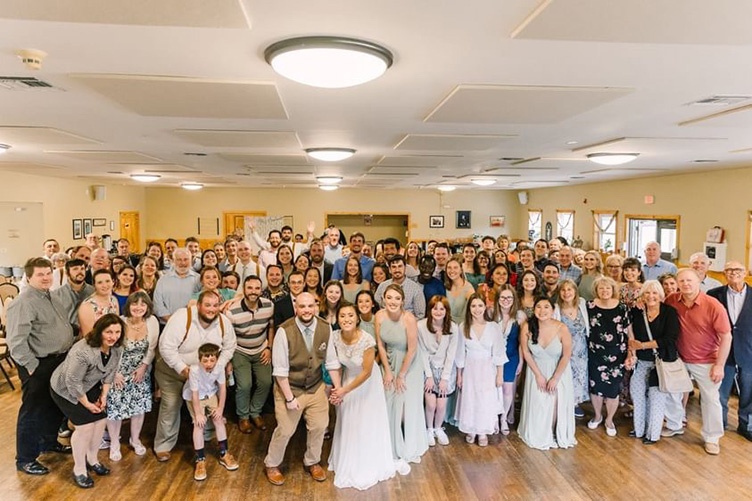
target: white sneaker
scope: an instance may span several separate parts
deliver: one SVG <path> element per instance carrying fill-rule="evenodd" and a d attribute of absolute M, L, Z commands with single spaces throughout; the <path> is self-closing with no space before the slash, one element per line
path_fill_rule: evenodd
<path fill-rule="evenodd" d="M 407 475 L 410 473 L 411 469 L 410 465 L 404 460 L 403 459 L 399 459 L 395 461 L 396 471 L 401 475 Z"/>
<path fill-rule="evenodd" d="M 435 428 L 434 431 L 437 440 L 440 445 L 444 446 L 449 445 L 449 441 L 448 437 L 443 428 Z"/>
<path fill-rule="evenodd" d="M 427 435 L 428 445 L 432 447 L 436 445 L 435 434 L 435 430 L 432 428 L 428 428 L 426 433 Z"/>

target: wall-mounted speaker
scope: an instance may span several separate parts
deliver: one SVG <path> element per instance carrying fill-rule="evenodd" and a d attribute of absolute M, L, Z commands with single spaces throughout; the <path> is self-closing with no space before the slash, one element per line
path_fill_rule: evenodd
<path fill-rule="evenodd" d="M 91 185 L 91 194 L 92 200 L 97 201 L 102 201 L 106 200 L 106 186 L 102 185 Z"/>
<path fill-rule="evenodd" d="M 518 195 L 518 199 L 520 204 L 525 206 L 528 202 L 528 192 L 524 191 L 520 191 L 517 195 Z"/>

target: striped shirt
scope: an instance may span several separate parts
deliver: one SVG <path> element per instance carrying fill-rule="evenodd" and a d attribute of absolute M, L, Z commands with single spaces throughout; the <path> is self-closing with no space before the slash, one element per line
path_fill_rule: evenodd
<path fill-rule="evenodd" d="M 274 304 L 269 300 L 265 298 L 259 298 L 257 307 L 254 311 L 248 307 L 245 300 L 241 300 L 236 306 L 227 310 L 225 314 L 233 325 L 237 339 L 237 344 L 236 351 L 250 356 L 258 354 L 268 346 L 268 337 L 269 327 L 272 322 L 274 314 Z"/>

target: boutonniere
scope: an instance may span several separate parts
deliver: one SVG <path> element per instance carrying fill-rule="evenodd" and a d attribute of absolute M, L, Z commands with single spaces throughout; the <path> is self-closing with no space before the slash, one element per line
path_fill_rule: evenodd
<path fill-rule="evenodd" d="M 322 342 L 318 349 L 320 351 L 325 351 L 327 347 L 327 343 L 326 342 Z"/>

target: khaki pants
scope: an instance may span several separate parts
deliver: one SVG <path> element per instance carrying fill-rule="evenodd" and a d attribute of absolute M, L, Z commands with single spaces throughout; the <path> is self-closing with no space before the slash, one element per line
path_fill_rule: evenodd
<path fill-rule="evenodd" d="M 276 384 L 274 390 L 275 414 L 277 422 L 264 463 L 268 467 L 277 467 L 282 463 L 289 440 L 295 432 L 301 417 L 305 419 L 307 431 L 307 447 L 303 462 L 306 467 L 320 463 L 325 431 L 329 422 L 329 407 L 325 392 L 325 387 L 323 382 L 313 394 L 304 393 L 297 397 L 300 409 L 293 411 L 287 409 L 284 397 Z"/>
<path fill-rule="evenodd" d="M 182 392 L 185 380 L 165 363 L 162 358 L 158 356 L 155 367 L 155 377 L 162 394 L 160 404 L 154 448 L 155 452 L 168 452 L 172 450 L 177 442 L 180 424 L 180 411 L 184 402 Z"/>

